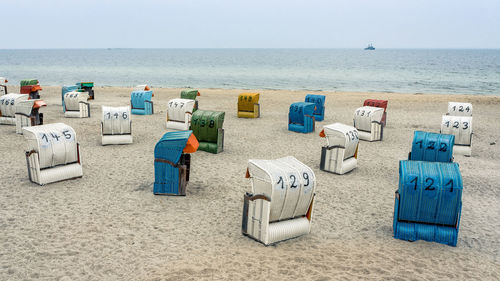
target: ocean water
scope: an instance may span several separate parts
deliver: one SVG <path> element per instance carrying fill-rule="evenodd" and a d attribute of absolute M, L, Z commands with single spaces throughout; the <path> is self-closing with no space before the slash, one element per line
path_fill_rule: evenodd
<path fill-rule="evenodd" d="M 94 81 L 97 86 L 131 86 L 144 83 L 157 87 L 230 88 L 259 89 L 364 91 L 416 93 L 454 93 L 500 95 L 500 50 L 420 49 L 378 49 L 374 51 L 367 51 L 355 49 L 59 49 L 47 50 L 0 50 L 0 76 L 5 76 L 11 84 L 18 84 L 21 79 L 38 78 L 42 85 L 68 85 L 83 80 Z"/>

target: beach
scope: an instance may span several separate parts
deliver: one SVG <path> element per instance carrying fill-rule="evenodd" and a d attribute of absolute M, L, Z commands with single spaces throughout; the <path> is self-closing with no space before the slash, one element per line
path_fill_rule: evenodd
<path fill-rule="evenodd" d="M 215 154 L 199 151 L 192 155 L 190 179 L 185 197 L 153 195 L 154 170 L 153 165 L 155 144 L 166 131 L 165 122 L 167 104 L 170 99 L 179 97 L 180 89 L 154 88 L 154 116 L 132 116 L 133 145 L 101 146 L 100 134 L 101 106 L 125 106 L 130 104 L 131 88 L 95 87 L 95 100 L 91 101 L 91 118 L 81 119 L 64 118 L 61 105 L 61 87 L 42 86 L 41 98 L 49 105 L 42 109 L 45 124 L 63 122 L 75 129 L 81 150 L 84 178 L 39 186 L 29 181 L 24 153 L 25 143 L 23 136 L 15 134 L 15 126 L 0 125 L 0 280 L 280 280 L 287 279 L 310 280 L 351 280 L 355 279 L 394 280 L 500 280 L 500 274 L 500 165 L 500 96 L 337 92 L 329 91 L 317 92 L 273 90 L 200 89 L 199 109 L 225 111 L 223 153 Z M 395 191 L 398 187 L 398 162 L 408 158 L 414 130 L 439 132 L 441 117 L 447 110 L 448 101 L 470 102 L 474 106 L 472 157 L 455 156 L 455 162 L 459 163 L 464 185 L 462 212 L 457 247 L 422 241 L 410 242 L 394 239 L 392 229 Z M 311 233 L 267 247 L 241 234 L 243 198 L 246 191 L 251 191 L 251 183 L 245 176 L 248 159 L 274 159 L 292 155 L 313 169 L 317 180 Z M 321 150 L 326 141 L 318 135 L 324 125 L 339 122 L 352 125 L 353 112 L 368 98 L 389 100 L 383 142 L 360 142 L 357 168 L 346 175 L 336 175 L 319 170 Z M 326 94 L 326 112 L 324 121 L 316 123 L 316 131 L 310 135 L 287 131 L 288 111 L 291 102 L 302 101 L 307 93 Z M 243 92 L 260 92 L 261 119 L 237 119 L 237 95 Z M 19 92 L 19 87 L 9 85 L 9 92 Z"/>

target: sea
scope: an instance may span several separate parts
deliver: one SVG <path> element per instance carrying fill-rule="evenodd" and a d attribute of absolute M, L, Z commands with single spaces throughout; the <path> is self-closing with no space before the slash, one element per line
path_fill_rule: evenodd
<path fill-rule="evenodd" d="M 7 50 L 0 50 L 0 76 L 8 78 L 10 84 L 18 84 L 21 79 L 38 79 L 41 85 L 70 85 L 80 81 L 93 81 L 98 86 L 133 86 L 139 84 L 148 84 L 154 87 L 186 88 L 273 89 L 319 91 L 352 91 L 375 92 L 426 93 L 500 95 L 500 49 L 378 49 L 371 51 L 360 49 L 45 49 Z"/>

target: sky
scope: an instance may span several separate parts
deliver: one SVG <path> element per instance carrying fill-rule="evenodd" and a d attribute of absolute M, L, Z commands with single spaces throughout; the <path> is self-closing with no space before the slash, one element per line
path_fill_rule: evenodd
<path fill-rule="evenodd" d="M 247 1 L 229 0 L 207 0 L 203 1 L 181 0 L 0 0 L 1 28 L 0 49 L 75 48 L 361 48 L 372 42 L 377 48 L 500 48 L 500 0 L 356 0 L 251 0 Z"/>

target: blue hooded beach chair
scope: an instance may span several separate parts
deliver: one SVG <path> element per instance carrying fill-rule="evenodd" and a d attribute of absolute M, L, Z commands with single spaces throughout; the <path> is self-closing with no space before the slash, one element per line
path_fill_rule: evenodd
<path fill-rule="evenodd" d="M 149 115 L 154 114 L 153 102 L 152 101 L 153 92 L 151 91 L 133 91 L 131 95 L 131 113 L 137 115 Z"/>
<path fill-rule="evenodd" d="M 313 132 L 315 128 L 315 119 L 313 113 L 315 109 L 315 104 L 313 103 L 301 102 L 297 102 L 290 105 L 289 114 L 288 130 L 296 132 L 305 133 Z"/>
<path fill-rule="evenodd" d="M 411 160 L 423 161 L 440 162 L 453 162 L 453 148 L 455 139 L 454 135 L 441 134 L 428 132 L 418 131 L 414 131 L 414 137 L 412 143 L 412 148 L 408 159 Z"/>
<path fill-rule="evenodd" d="M 422 240 L 456 246 L 461 215 L 463 186 L 461 174 L 457 163 L 432 162 L 420 161 L 401 160 L 399 167 L 399 187 L 395 194 L 395 202 L 393 224 L 394 238 L 411 241 Z"/>
<path fill-rule="evenodd" d="M 316 105 L 316 109 L 314 111 L 313 116 L 315 117 L 315 121 L 322 121 L 324 120 L 325 108 L 325 103 L 326 97 L 323 95 L 319 95 L 308 94 L 305 98 L 305 102 L 313 103 Z"/>
<path fill-rule="evenodd" d="M 192 131 L 176 131 L 165 133 L 155 146 L 154 153 L 155 158 L 154 163 L 155 172 L 154 195 L 186 195 L 186 186 L 189 181 L 190 166 L 191 158 L 189 153 L 195 152 L 199 146 L 198 142 Z"/>

